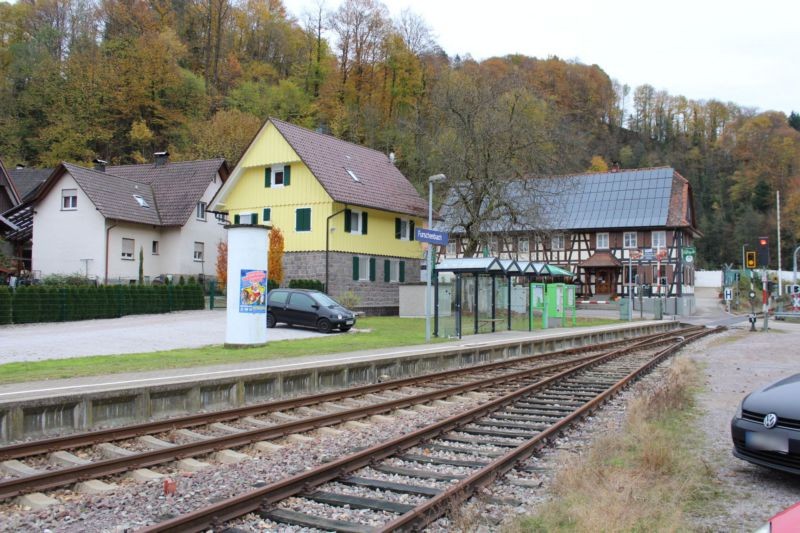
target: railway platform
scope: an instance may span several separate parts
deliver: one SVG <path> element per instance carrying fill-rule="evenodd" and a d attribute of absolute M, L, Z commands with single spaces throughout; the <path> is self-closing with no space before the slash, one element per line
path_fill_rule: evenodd
<path fill-rule="evenodd" d="M 199 412 L 217 410 L 379 381 L 413 376 L 460 367 L 670 330 L 679 326 L 677 321 L 635 321 L 626 323 L 583 328 L 561 328 L 528 332 L 511 331 L 474 335 L 458 340 L 438 344 L 310 356 L 235 364 L 141 372 L 13 384 L 0 386 L 0 443 L 38 437 L 55 432 L 87 431 L 96 428 L 130 424 Z"/>

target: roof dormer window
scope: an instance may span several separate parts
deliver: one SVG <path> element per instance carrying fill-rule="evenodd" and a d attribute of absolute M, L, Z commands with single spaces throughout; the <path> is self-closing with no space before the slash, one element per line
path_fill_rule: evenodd
<path fill-rule="evenodd" d="M 150 208 L 150 206 L 144 198 L 140 195 L 133 195 L 140 207 L 146 208 Z"/>

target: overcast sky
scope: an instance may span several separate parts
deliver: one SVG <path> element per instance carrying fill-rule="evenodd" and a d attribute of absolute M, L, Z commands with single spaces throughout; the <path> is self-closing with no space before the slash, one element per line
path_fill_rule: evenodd
<path fill-rule="evenodd" d="M 612 78 L 634 87 L 646 83 L 675 95 L 707 100 L 712 98 L 762 110 L 800 111 L 800 0 L 763 0 L 759 2 L 736 0 L 674 0 L 657 2 L 645 0 L 568 1 L 524 0 L 383 0 L 395 19 L 404 8 L 409 8 L 424 19 L 432 29 L 440 46 L 451 56 L 468 54 L 477 59 L 516 53 L 543 58 L 553 56 L 598 65 Z M 283 0 L 289 12 L 299 18 L 316 4 L 316 0 Z M 334 9 L 342 0 L 325 0 L 325 8 Z"/>

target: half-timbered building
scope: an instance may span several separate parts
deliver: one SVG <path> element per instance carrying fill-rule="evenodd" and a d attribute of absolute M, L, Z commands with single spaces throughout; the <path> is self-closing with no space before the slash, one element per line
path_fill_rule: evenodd
<path fill-rule="evenodd" d="M 693 294 L 694 272 L 692 257 L 683 258 L 699 234 L 696 224 L 692 190 L 689 182 L 672 168 L 661 167 L 543 178 L 536 178 L 535 195 L 548 196 L 549 200 L 536 206 L 537 198 L 518 198 L 526 188 L 512 182 L 507 188 L 517 207 L 527 205 L 512 217 L 495 217 L 493 222 L 480 225 L 481 253 L 497 257 L 554 264 L 574 272 L 581 295 L 598 298 L 619 295 L 638 294 L 639 287 L 644 287 L 645 294 L 680 297 Z M 443 254 L 448 257 L 462 257 L 466 248 L 465 227 L 459 220 L 464 211 L 457 201 L 447 201 L 440 210 L 443 220 L 437 227 L 450 233 L 450 242 Z M 536 218 L 535 222 L 524 221 L 525 213 Z"/>

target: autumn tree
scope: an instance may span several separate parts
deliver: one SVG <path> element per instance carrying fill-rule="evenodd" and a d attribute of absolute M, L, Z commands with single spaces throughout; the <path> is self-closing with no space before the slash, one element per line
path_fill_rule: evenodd
<path fill-rule="evenodd" d="M 558 119 L 544 102 L 531 93 L 512 68 L 499 76 L 484 72 L 478 64 L 468 63 L 447 75 L 435 91 L 434 98 L 440 113 L 437 117 L 441 125 L 436 138 L 436 158 L 439 170 L 449 176 L 452 192 L 444 208 L 452 213 L 447 222 L 449 229 L 464 231 L 466 240 L 465 256 L 471 256 L 479 249 L 486 230 L 497 231 L 499 226 L 534 227 L 543 221 L 534 203 L 523 201 L 540 193 L 535 179 L 519 179 L 527 176 L 551 173 L 563 162 L 558 156 L 566 152 L 559 150 L 560 140 L 556 134 Z M 514 194 L 507 194 L 512 186 L 518 188 Z"/>
<path fill-rule="evenodd" d="M 226 241 L 220 240 L 217 245 L 217 261 L 215 267 L 216 277 L 219 287 L 224 287 L 227 285 L 228 267 L 228 246 Z"/>
<path fill-rule="evenodd" d="M 269 279 L 276 283 L 279 287 L 282 283 L 284 278 L 283 266 L 284 244 L 284 238 L 281 230 L 277 227 L 273 226 L 269 234 L 268 274 Z"/>

